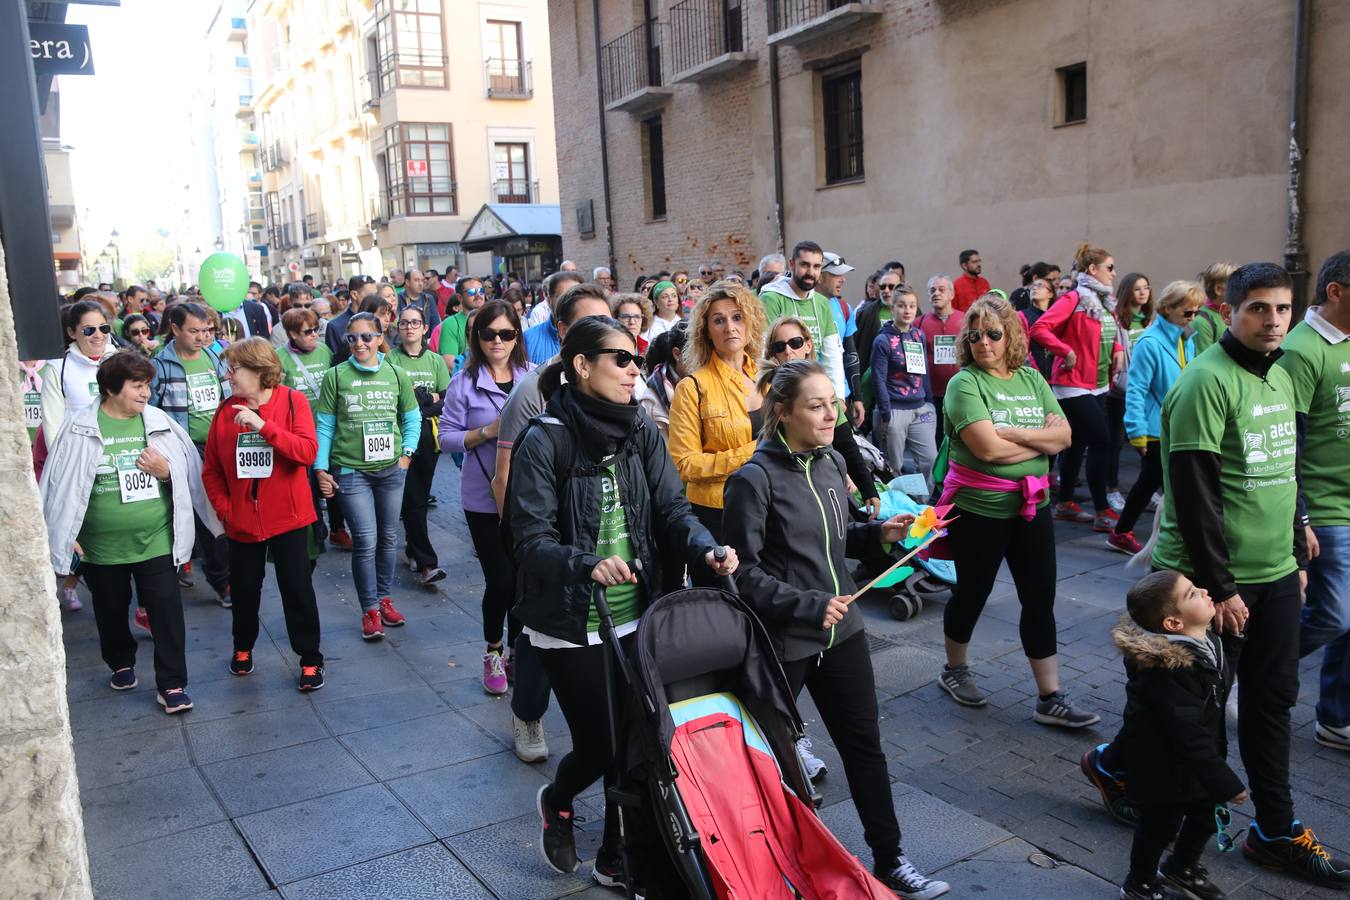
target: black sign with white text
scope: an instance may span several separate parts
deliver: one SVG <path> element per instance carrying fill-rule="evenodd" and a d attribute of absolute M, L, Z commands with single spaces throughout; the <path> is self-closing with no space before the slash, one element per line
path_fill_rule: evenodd
<path fill-rule="evenodd" d="M 84 25 L 29 21 L 30 49 L 36 76 L 68 74 L 92 75 L 94 70 L 88 27 Z"/>

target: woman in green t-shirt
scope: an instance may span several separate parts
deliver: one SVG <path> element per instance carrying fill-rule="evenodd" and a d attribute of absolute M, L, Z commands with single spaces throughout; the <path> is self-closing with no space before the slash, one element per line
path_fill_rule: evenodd
<path fill-rule="evenodd" d="M 1071 441 L 1070 428 L 1051 389 L 1037 369 L 1025 365 L 1029 343 L 1017 315 L 1007 301 L 986 295 L 968 309 L 957 347 L 961 370 L 950 380 L 944 402 L 944 432 L 949 448 L 949 465 L 941 503 L 953 502 L 959 512 L 950 527 L 949 543 L 958 580 L 943 617 L 947 660 L 938 684 L 960 704 L 979 707 L 988 702 L 968 665 L 968 649 L 973 630 L 994 586 L 1001 562 L 1007 561 L 1021 607 L 1019 633 L 1037 685 L 1038 700 L 1034 717 L 1039 723 L 1078 728 L 1098 722 L 1098 715 L 1073 707 L 1059 685 L 1054 604 L 1056 585 L 1055 539 L 1048 494 L 1049 457 L 1064 450 Z"/>

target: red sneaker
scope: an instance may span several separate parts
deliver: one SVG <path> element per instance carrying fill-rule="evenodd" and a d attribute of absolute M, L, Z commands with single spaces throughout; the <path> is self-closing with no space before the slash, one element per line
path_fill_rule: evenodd
<path fill-rule="evenodd" d="M 362 614 L 362 633 L 363 639 L 368 641 L 379 640 L 384 637 L 383 626 L 379 609 L 369 609 Z"/>
<path fill-rule="evenodd" d="M 1065 501 L 1054 504 L 1053 517 L 1058 520 L 1081 523 L 1089 523 L 1093 521 L 1093 515 L 1085 511 L 1080 505 L 1073 501 Z"/>
<path fill-rule="evenodd" d="M 1106 537 L 1106 544 L 1110 548 L 1132 556 L 1142 551 L 1143 547 L 1134 536 L 1133 532 L 1119 533 L 1113 531 Z"/>
<path fill-rule="evenodd" d="M 396 627 L 404 625 L 407 618 L 397 611 L 393 605 L 391 598 L 385 597 L 380 600 L 378 610 L 384 625 L 391 627 Z"/>
<path fill-rule="evenodd" d="M 349 532 L 344 529 L 335 529 L 329 532 L 329 542 L 334 546 L 343 550 L 351 551 L 353 547 L 352 539 Z"/>
<path fill-rule="evenodd" d="M 137 607 L 134 614 L 134 624 L 143 630 L 148 634 L 152 635 L 150 623 L 146 610 L 141 607 Z"/>

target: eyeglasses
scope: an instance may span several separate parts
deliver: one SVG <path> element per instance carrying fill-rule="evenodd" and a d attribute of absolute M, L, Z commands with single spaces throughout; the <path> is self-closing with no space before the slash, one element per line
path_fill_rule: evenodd
<path fill-rule="evenodd" d="M 83 336 L 90 337 L 97 332 L 107 335 L 112 331 L 111 326 L 105 324 L 98 326 L 85 326 L 80 329 Z"/>
<path fill-rule="evenodd" d="M 1186 310 L 1181 312 L 1182 317 L 1188 320 L 1193 319 L 1199 314 L 1199 310 L 1198 309 L 1194 310 Z"/>
<path fill-rule="evenodd" d="M 982 337 L 986 337 L 992 342 L 996 342 L 1001 341 L 1004 337 L 1004 331 L 996 329 L 977 330 L 970 331 L 965 338 L 968 343 L 973 344 L 979 343 Z"/>
<path fill-rule="evenodd" d="M 126 333 L 132 338 L 150 335 L 151 333 L 150 329 L 131 329 Z"/>
<path fill-rule="evenodd" d="M 320 331 L 316 326 L 312 328 L 307 328 L 301 329 L 298 333 L 303 336 L 311 336 L 316 334 Z"/>
<path fill-rule="evenodd" d="M 614 355 L 616 365 L 620 368 L 626 368 L 631 365 L 635 365 L 640 368 L 644 367 L 645 360 L 644 356 L 622 349 L 608 348 L 592 351 L 589 355 L 611 354 Z"/>
<path fill-rule="evenodd" d="M 616 317 L 623 322 L 640 322 L 643 317 L 641 313 L 621 313 Z"/>
<path fill-rule="evenodd" d="M 490 343 L 499 338 L 503 343 L 509 343 L 515 341 L 518 335 L 517 330 L 510 328 L 496 330 L 485 328 L 479 330 L 478 333 L 480 340 Z"/>
<path fill-rule="evenodd" d="M 1246 829 L 1242 828 L 1236 834 L 1230 835 L 1227 830 L 1231 823 L 1232 818 L 1230 809 L 1225 805 L 1217 804 L 1214 809 L 1214 813 L 1216 828 L 1216 842 L 1220 852 L 1232 852 L 1236 847 L 1239 839 Z"/>
<path fill-rule="evenodd" d="M 345 335 L 347 343 L 354 346 L 358 341 L 368 344 L 374 342 L 382 336 L 377 333 L 365 332 L 360 333 L 349 333 Z"/>
<path fill-rule="evenodd" d="M 425 327 L 425 323 L 420 319 L 401 319 L 398 324 L 399 328 L 406 329 L 421 327 Z"/>
<path fill-rule="evenodd" d="M 794 350 L 801 349 L 806 343 L 806 338 L 801 336 L 797 336 L 786 340 L 774 341 L 769 346 L 771 354 L 775 355 L 784 353 L 789 347 Z"/>

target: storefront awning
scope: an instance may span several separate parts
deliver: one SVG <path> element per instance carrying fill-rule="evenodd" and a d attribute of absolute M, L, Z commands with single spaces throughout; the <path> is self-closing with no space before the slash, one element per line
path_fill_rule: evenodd
<path fill-rule="evenodd" d="M 560 206 L 555 204 L 485 204 L 473 218 L 460 243 L 465 252 L 477 252 L 492 251 L 500 254 L 499 247 L 514 239 L 549 238 L 561 240 L 561 217 Z"/>

